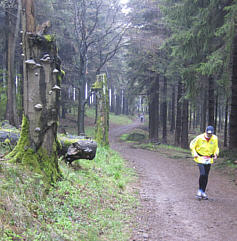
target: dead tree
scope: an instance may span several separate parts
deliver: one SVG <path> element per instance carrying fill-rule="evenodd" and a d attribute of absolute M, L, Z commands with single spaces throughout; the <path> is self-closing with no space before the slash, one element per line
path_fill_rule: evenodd
<path fill-rule="evenodd" d="M 24 112 L 20 139 L 12 152 L 7 157 L 14 162 L 19 162 L 27 166 L 33 167 L 33 170 L 43 175 L 45 181 L 49 183 L 55 182 L 61 175 L 58 164 L 57 151 L 58 147 L 57 134 L 58 109 L 60 85 L 59 81 L 61 73 L 60 68 L 60 62 L 57 54 L 56 43 L 54 37 L 50 35 L 42 35 L 45 33 L 36 34 L 34 11 L 34 4 L 33 0 L 22 0 L 22 27 L 23 41 L 24 73 L 23 88 L 24 92 L 23 99 Z"/>

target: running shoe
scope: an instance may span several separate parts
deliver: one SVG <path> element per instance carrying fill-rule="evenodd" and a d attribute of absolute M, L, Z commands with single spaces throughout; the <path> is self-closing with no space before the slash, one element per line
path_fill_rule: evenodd
<path fill-rule="evenodd" d="M 202 199 L 202 192 L 203 194 L 202 190 L 199 189 L 196 195 L 196 198 L 201 199 Z"/>
<path fill-rule="evenodd" d="M 201 197 L 202 195 L 202 199 L 207 200 L 208 198 L 207 194 L 204 192 L 202 192 Z"/>

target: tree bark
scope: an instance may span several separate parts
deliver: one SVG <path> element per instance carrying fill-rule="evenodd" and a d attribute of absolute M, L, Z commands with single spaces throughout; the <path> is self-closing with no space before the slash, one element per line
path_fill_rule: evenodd
<path fill-rule="evenodd" d="M 85 133 L 84 123 L 85 113 L 85 102 L 84 104 L 85 98 L 85 87 L 86 83 L 85 78 L 85 73 L 86 69 L 85 62 L 85 55 L 83 54 L 81 54 L 80 61 L 80 71 L 79 78 L 80 78 L 78 90 L 79 90 L 78 97 L 78 118 L 77 122 L 78 126 L 78 135 L 82 134 L 80 133 Z"/>
<path fill-rule="evenodd" d="M 207 111 L 206 113 L 207 105 L 207 92 L 204 88 L 203 95 L 202 103 L 201 112 L 201 120 L 200 131 L 203 132 L 205 131 L 206 125 L 206 115 Z"/>
<path fill-rule="evenodd" d="M 181 141 L 181 147 L 187 149 L 188 149 L 188 120 L 188 104 L 189 106 L 188 100 L 184 99 L 183 101 L 182 108 L 182 124 Z"/>
<path fill-rule="evenodd" d="M 157 142 L 159 138 L 159 76 L 157 75 L 153 81 L 151 87 L 149 95 L 149 135 L 149 139 L 153 142 Z"/>
<path fill-rule="evenodd" d="M 217 131 L 217 123 L 218 109 L 218 89 L 216 93 L 215 104 L 215 108 L 214 123 L 214 128 L 216 134 Z"/>
<path fill-rule="evenodd" d="M 225 114 L 224 129 L 224 147 L 227 147 L 227 143 L 228 129 L 228 114 L 229 100 L 230 99 L 226 98 L 225 110 Z"/>
<path fill-rule="evenodd" d="M 8 55 L 7 53 L 8 59 L 7 63 L 8 77 L 8 82 L 7 103 L 7 120 L 8 118 L 10 124 L 17 127 L 18 123 L 17 113 L 16 110 L 17 110 L 16 105 L 16 90 L 15 77 L 16 79 L 15 72 L 15 59 L 16 43 L 18 35 L 20 22 L 20 21 L 21 0 L 17 0 L 17 14 L 12 6 L 6 13 L 6 15 L 8 26 Z"/>
<path fill-rule="evenodd" d="M 172 100 L 171 104 L 172 102 L 171 107 L 171 124 L 170 131 L 173 133 L 175 129 L 175 85 L 173 85 L 172 88 Z"/>
<path fill-rule="evenodd" d="M 229 146 L 232 150 L 233 148 L 236 149 L 237 147 L 237 20 L 235 20 L 234 24 L 234 35 L 232 45 L 232 70 L 231 83 L 232 87 L 231 89 L 232 91 L 231 100 L 230 121 L 230 132 L 231 134 L 229 140 Z"/>
<path fill-rule="evenodd" d="M 182 123 L 181 117 L 182 113 L 181 114 L 182 106 L 181 100 L 182 96 L 182 82 L 180 79 L 178 82 L 177 100 L 177 105 L 176 116 L 176 120 L 175 137 L 175 145 L 179 146 L 180 144 Z"/>
<path fill-rule="evenodd" d="M 94 86 L 97 91 L 96 91 L 98 107 L 98 110 L 96 122 L 96 131 L 95 135 L 97 143 L 103 146 L 105 146 L 109 145 L 108 133 L 109 131 L 109 99 L 108 92 L 107 79 L 105 74 L 99 74 L 101 75 L 97 75 L 97 79 L 95 84 L 94 85 Z"/>
<path fill-rule="evenodd" d="M 120 115 L 121 113 L 121 100 L 120 95 L 118 92 L 116 95 L 116 102 L 115 113 L 116 115 Z"/>
<path fill-rule="evenodd" d="M 111 102 L 110 111 L 114 113 L 115 111 L 115 100 L 114 95 L 115 97 L 114 92 L 114 88 L 115 87 L 111 86 Z"/>
<path fill-rule="evenodd" d="M 211 75 L 208 79 L 208 125 L 210 125 L 214 127 L 214 108 L 215 104 L 214 89 L 214 81 L 212 76 Z"/>
<path fill-rule="evenodd" d="M 162 123 L 163 127 L 162 138 L 162 142 L 166 144 L 167 142 L 167 79 L 168 78 L 164 77 L 163 93 L 162 108 Z"/>
<path fill-rule="evenodd" d="M 33 1 L 27 0 L 22 0 L 22 10 L 23 40 L 24 66 L 24 82 L 23 86 L 24 90 L 24 97 L 23 101 L 24 107 L 24 114 L 22 123 L 21 136 L 15 148 L 7 157 L 12 159 L 10 160 L 14 162 L 20 162 L 25 165 L 33 167 L 35 172 L 41 173 L 46 183 L 52 183 L 56 181 L 61 177 L 61 173 L 59 169 L 57 155 L 58 144 L 57 135 L 57 130 L 59 94 L 60 87 L 59 86 L 60 62 L 57 56 L 57 52 L 55 40 L 53 38 L 49 41 L 41 35 L 35 34 L 34 15 L 34 5 Z"/>

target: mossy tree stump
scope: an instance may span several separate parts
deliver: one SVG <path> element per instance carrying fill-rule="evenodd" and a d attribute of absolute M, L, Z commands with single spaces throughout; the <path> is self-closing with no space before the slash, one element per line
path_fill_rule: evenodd
<path fill-rule="evenodd" d="M 60 85 L 59 81 L 61 73 L 60 68 L 60 62 L 57 53 L 56 43 L 53 37 L 46 36 L 35 33 L 33 1 L 23 1 L 22 17 L 23 33 L 23 46 L 24 66 L 24 78 L 23 82 L 24 94 L 23 99 L 24 113 L 20 138 L 15 148 L 7 157 L 11 159 L 11 161 L 21 163 L 32 168 L 32 170 L 43 175 L 45 181 L 49 183 L 55 182 L 61 175 L 61 173 L 58 165 L 57 148 L 57 128 L 59 105 Z"/>
<path fill-rule="evenodd" d="M 96 93 L 97 99 L 97 115 L 95 133 L 95 138 L 97 143 L 103 146 L 109 145 L 109 140 L 108 136 L 109 128 L 109 101 L 108 88 L 106 74 L 101 74 L 96 76 L 96 81 L 94 84 L 93 89 Z"/>

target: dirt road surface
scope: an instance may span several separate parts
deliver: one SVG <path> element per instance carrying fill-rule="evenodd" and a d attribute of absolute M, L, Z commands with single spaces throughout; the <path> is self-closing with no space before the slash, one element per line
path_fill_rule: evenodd
<path fill-rule="evenodd" d="M 136 226 L 133 236 L 130 240 L 139 241 L 156 241 L 160 240 L 171 241 L 181 240 L 186 241 L 237 241 L 237 186 L 226 176 L 212 168 L 210 172 L 207 193 L 210 199 L 199 201 L 194 198 L 197 191 L 199 174 L 198 168 L 193 161 L 181 160 L 167 158 L 159 153 L 140 149 L 134 149 L 130 144 L 118 141 L 118 136 L 124 133 L 127 133 L 140 124 L 136 122 L 128 126 L 112 127 L 110 133 L 110 143 L 112 148 L 120 153 L 128 162 L 130 166 L 134 167 L 139 177 L 139 182 L 137 186 L 140 197 L 141 204 L 136 214 L 136 220 L 134 220 Z"/>

